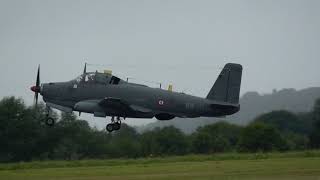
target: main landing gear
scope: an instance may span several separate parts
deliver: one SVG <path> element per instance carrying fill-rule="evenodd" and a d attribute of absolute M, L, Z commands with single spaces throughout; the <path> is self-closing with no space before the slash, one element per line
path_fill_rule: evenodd
<path fill-rule="evenodd" d="M 55 125 L 55 121 L 54 118 L 50 117 L 51 108 L 48 106 L 46 106 L 46 116 L 45 120 L 44 118 L 45 122 L 46 125 L 51 127 Z"/>
<path fill-rule="evenodd" d="M 121 127 L 121 117 L 118 117 L 115 119 L 114 115 L 111 119 L 111 123 L 107 124 L 106 129 L 108 132 L 116 131 L 120 129 Z"/>

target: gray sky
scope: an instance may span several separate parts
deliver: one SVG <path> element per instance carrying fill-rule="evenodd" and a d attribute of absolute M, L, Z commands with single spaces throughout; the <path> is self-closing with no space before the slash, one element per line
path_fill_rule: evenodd
<path fill-rule="evenodd" d="M 228 62 L 235 62 L 244 65 L 242 93 L 253 90 L 262 93 L 269 93 L 272 89 L 291 88 L 300 89 L 313 86 L 320 86 L 320 0 L 232 0 L 210 1 L 165 0 L 151 1 L 133 0 L 123 1 L 119 0 L 109 1 L 103 0 L 99 1 L 89 0 L 85 1 L 75 0 L 52 1 L 40 0 L 0 0 L 0 97 L 12 95 L 23 97 L 27 103 L 32 103 L 33 95 L 29 88 L 35 82 L 37 65 L 41 64 L 41 82 L 70 80 L 82 72 L 84 62 L 95 64 L 104 64 L 108 66 L 89 67 L 90 70 L 112 69 L 114 73 L 123 77 L 134 77 L 140 81 L 145 80 L 175 84 L 173 89 L 200 96 L 205 96 L 208 92 L 224 64 Z M 149 83 L 150 86 L 157 86 Z"/>

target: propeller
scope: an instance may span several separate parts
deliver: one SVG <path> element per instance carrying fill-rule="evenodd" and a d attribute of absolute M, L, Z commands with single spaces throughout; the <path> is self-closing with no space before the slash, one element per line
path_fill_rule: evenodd
<path fill-rule="evenodd" d="M 33 91 L 35 93 L 34 98 L 35 106 L 37 106 L 38 102 L 38 97 L 41 89 L 40 86 L 40 64 L 38 67 L 36 82 L 36 86 L 33 86 L 30 88 L 32 92 Z"/>

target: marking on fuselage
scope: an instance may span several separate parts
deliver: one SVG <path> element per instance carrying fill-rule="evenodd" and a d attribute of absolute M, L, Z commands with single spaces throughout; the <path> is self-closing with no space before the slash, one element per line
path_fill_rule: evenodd
<path fill-rule="evenodd" d="M 163 100 L 159 100 L 158 104 L 160 105 L 164 105 L 164 101 Z"/>
<path fill-rule="evenodd" d="M 185 107 L 186 105 L 186 109 L 191 109 L 191 110 L 195 108 L 195 105 L 192 103 L 186 103 Z"/>

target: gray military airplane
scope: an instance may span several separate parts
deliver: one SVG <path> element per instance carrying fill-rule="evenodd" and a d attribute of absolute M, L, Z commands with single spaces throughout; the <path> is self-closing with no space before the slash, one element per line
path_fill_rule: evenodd
<path fill-rule="evenodd" d="M 181 118 L 212 117 L 222 117 L 236 113 L 240 110 L 239 97 L 242 72 L 242 66 L 239 64 L 228 63 L 224 67 L 206 98 L 197 97 L 185 94 L 159 88 L 152 88 L 145 85 L 132 83 L 123 80 L 115 76 L 110 72 L 86 72 L 86 64 L 83 74 L 73 80 L 65 82 L 60 82 L 44 83 L 40 85 L 40 65 L 38 69 L 36 85 L 30 88 L 35 94 L 35 101 L 37 105 L 39 92 L 42 95 L 47 107 L 47 116 L 44 122 L 49 126 L 53 126 L 55 121 L 50 115 L 51 107 L 66 112 L 71 112 L 75 111 L 80 112 L 91 113 L 96 117 L 111 117 L 111 123 L 106 125 L 106 130 L 110 132 L 121 129 L 121 120 L 127 118 L 155 118 L 159 120 L 170 120 L 176 117 Z"/>

